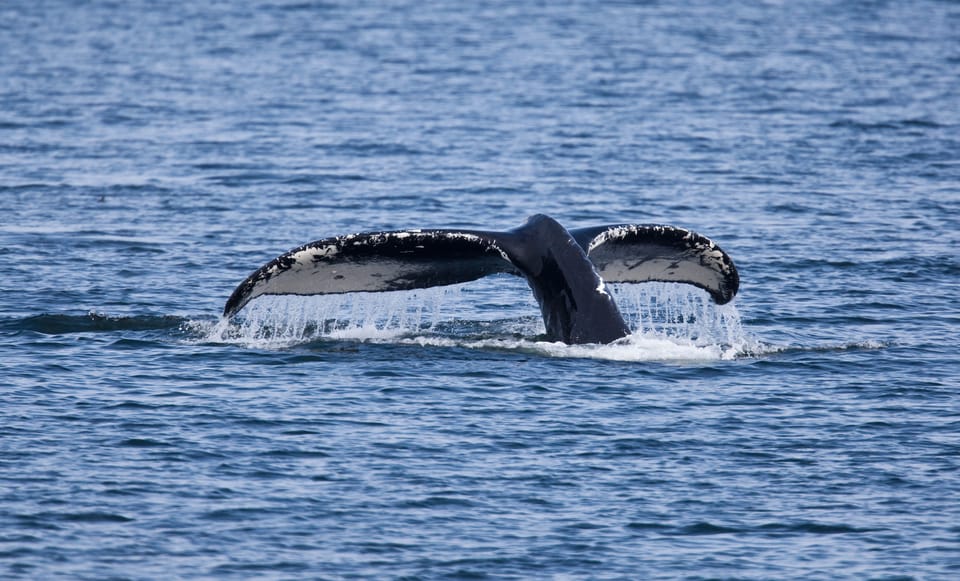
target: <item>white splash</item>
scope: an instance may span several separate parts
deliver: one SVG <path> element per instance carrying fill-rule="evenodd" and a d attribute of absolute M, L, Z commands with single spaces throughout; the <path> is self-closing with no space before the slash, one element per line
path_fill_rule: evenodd
<path fill-rule="evenodd" d="M 664 283 L 608 284 L 605 289 L 613 295 L 633 333 L 608 345 L 574 345 L 538 340 L 544 331 L 542 323 L 534 312 L 517 317 L 518 312 L 527 313 L 527 307 L 519 298 L 514 309 L 504 305 L 508 318 L 491 321 L 478 311 L 479 304 L 491 305 L 491 298 L 503 299 L 502 294 L 492 295 L 480 287 L 480 292 L 463 292 L 464 284 L 411 291 L 312 296 L 265 296 L 251 302 L 234 321 L 220 320 L 205 336 L 206 341 L 233 343 L 255 348 L 281 349 L 316 340 L 359 341 L 508 351 L 569 358 L 589 358 L 620 361 L 654 361 L 695 362 L 726 360 L 755 352 L 756 344 L 744 331 L 738 311 L 733 304 L 715 305 L 706 292 L 687 285 Z M 518 285 L 517 292 L 527 292 Z"/>
<path fill-rule="evenodd" d="M 738 347 L 744 347 L 751 343 L 743 328 L 740 315 L 734 303 L 716 305 L 706 292 L 689 285 L 651 282 L 640 284 L 614 284 L 610 285 L 616 301 L 630 328 L 638 335 L 667 338 L 684 343 L 700 346 L 716 345 Z"/>
<path fill-rule="evenodd" d="M 630 361 L 701 362 L 734 359 L 739 353 L 732 349 L 725 349 L 717 345 L 700 346 L 676 341 L 668 338 L 653 337 L 639 333 L 635 333 L 611 344 L 570 345 L 560 342 L 537 341 L 530 339 L 493 339 L 465 340 L 434 336 L 422 336 L 398 339 L 400 343 L 439 347 L 456 347 L 526 353 L 559 358 L 584 358 L 617 361 Z"/>
<path fill-rule="evenodd" d="M 388 341 L 411 333 L 428 332 L 440 321 L 445 319 L 445 305 L 456 304 L 456 300 L 447 297 L 459 294 L 460 286 L 446 286 L 412 291 L 304 296 L 288 295 L 259 297 L 244 308 L 240 315 L 232 320 L 221 319 L 207 334 L 207 341 L 235 343 L 258 348 L 283 348 L 320 339 Z"/>

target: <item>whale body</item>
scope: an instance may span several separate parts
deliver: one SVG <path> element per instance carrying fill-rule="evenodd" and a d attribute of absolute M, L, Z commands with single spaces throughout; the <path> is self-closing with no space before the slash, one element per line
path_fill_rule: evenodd
<path fill-rule="evenodd" d="M 568 230 L 551 217 L 538 213 L 517 229 L 500 232 L 494 231 L 441 229 L 370 232 L 321 239 L 301 246 L 279 256 L 259 268 L 238 285 L 224 306 L 224 317 L 233 317 L 250 301 L 261 295 L 305 295 L 408 290 L 461 283 L 502 272 L 525 277 L 539 304 L 549 339 L 570 344 L 610 343 L 631 333 L 604 282 L 640 283 L 650 281 L 687 283 L 707 291 L 717 304 L 731 302 L 739 287 L 739 276 L 732 259 L 711 240 L 687 229 L 661 225 L 611 225 Z"/>

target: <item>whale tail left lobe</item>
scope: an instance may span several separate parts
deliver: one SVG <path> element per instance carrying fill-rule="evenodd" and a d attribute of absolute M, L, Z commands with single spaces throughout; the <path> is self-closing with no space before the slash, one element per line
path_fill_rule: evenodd
<path fill-rule="evenodd" d="M 500 272 L 511 272 L 515 270 L 498 244 L 496 233 L 461 230 L 409 230 L 353 234 L 323 239 L 306 244 L 281 255 L 256 270 L 235 289 L 224 307 L 224 315 L 231 318 L 249 302 L 260 295 L 303 295 L 398 291 L 462 283 Z"/>

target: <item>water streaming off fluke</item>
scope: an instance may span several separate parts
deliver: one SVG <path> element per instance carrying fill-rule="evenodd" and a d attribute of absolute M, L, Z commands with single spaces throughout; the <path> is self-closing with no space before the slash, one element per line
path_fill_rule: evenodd
<path fill-rule="evenodd" d="M 471 285 L 459 285 L 411 291 L 308 296 L 264 296 L 251 303 L 235 321 L 220 320 L 208 333 L 206 340 L 233 343 L 258 348 L 284 348 L 319 340 L 346 340 L 530 351 L 550 356 L 581 357 L 620 360 L 703 360 L 728 359 L 755 351 L 756 347 L 743 329 L 735 304 L 716 305 L 704 291 L 684 285 L 665 283 L 609 285 L 632 331 L 631 335 L 609 345 L 568 345 L 542 340 L 543 326 L 532 304 L 529 316 L 518 315 L 518 308 L 497 318 L 483 292 L 471 292 Z"/>

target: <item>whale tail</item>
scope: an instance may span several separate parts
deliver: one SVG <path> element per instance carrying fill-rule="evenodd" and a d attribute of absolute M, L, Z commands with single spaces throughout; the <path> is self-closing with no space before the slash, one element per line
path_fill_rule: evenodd
<path fill-rule="evenodd" d="M 304 295 L 405 290 L 463 283 L 496 273 L 508 273 L 525 277 L 539 303 L 549 337 L 569 343 L 607 343 L 630 333 L 614 302 L 604 287 L 604 282 L 638 282 L 655 281 L 691 284 L 707 291 L 717 304 L 730 302 L 738 290 L 739 276 L 731 258 L 709 239 L 686 229 L 657 225 L 616 225 L 568 230 L 548 216 L 535 215 L 518 229 L 502 232 L 436 229 L 361 233 L 323 239 L 300 246 L 266 263 L 241 282 L 226 302 L 223 316 L 232 317 L 254 298 L 263 295 Z"/>

